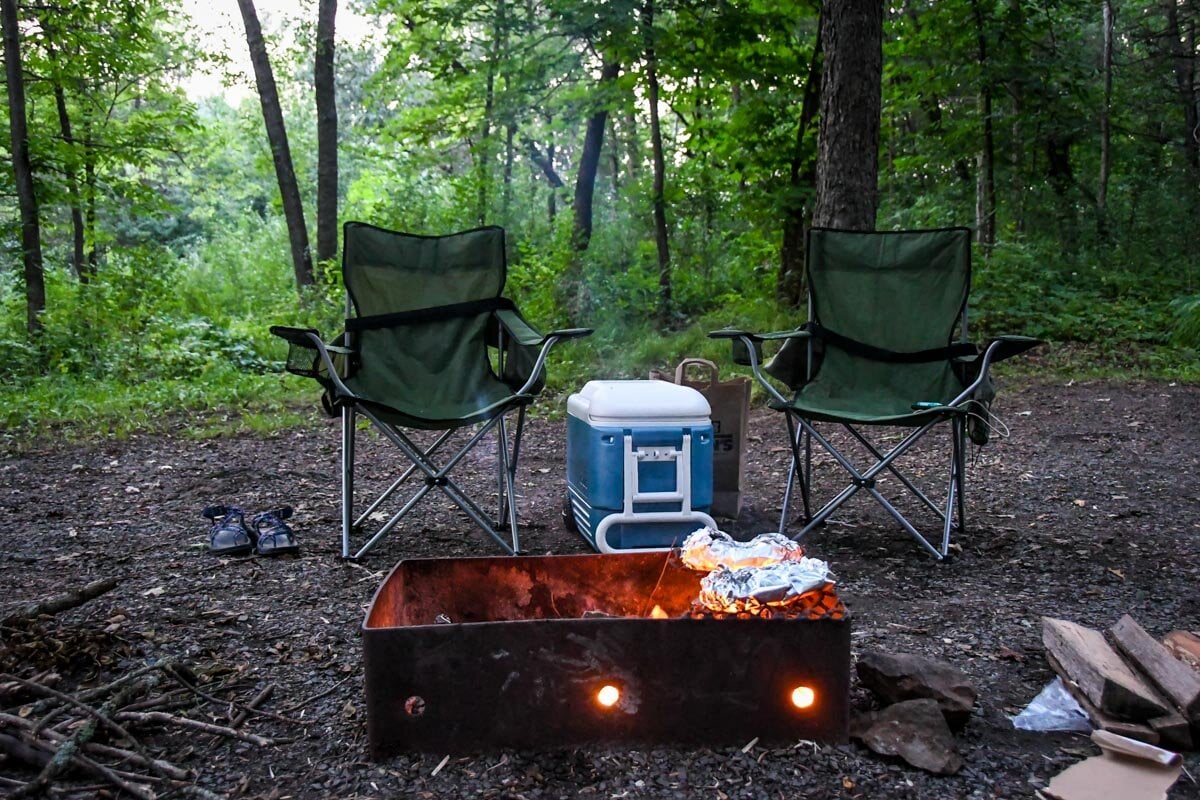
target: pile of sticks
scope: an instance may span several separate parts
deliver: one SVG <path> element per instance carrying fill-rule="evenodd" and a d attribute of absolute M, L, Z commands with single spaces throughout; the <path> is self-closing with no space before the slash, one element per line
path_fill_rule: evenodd
<path fill-rule="evenodd" d="M 0 760 L 24 764 L 33 778 L 24 781 L 0 775 L 0 794 L 11 799 L 48 794 L 57 782 L 77 782 L 82 775 L 99 782 L 91 792 L 110 786 L 133 797 L 149 800 L 168 793 L 214 800 L 219 796 L 199 786 L 197 775 L 158 756 L 140 740 L 148 730 L 157 733 L 166 729 L 229 738 L 265 748 L 277 742 L 239 729 L 252 713 L 294 723 L 298 721 L 256 709 L 270 697 L 274 686 L 268 685 L 243 704 L 224 699 L 201 689 L 191 668 L 173 659 L 160 659 L 123 674 L 106 685 L 63 691 L 60 676 L 51 669 L 24 678 L 12 672 L 0 672 Z M 113 588 L 115 580 L 93 583 L 78 591 L 23 609 L 0 620 L 0 627 L 10 630 L 78 605 Z M 222 725 L 185 715 L 188 710 L 218 707 L 198 715 L 229 722 Z"/>

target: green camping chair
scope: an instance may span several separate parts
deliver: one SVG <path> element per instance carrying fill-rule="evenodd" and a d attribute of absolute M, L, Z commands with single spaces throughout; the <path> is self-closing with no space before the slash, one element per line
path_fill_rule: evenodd
<path fill-rule="evenodd" d="M 557 330 L 543 337 L 522 318 L 512 301 L 501 296 L 506 280 L 505 238 L 502 228 L 486 227 L 445 236 L 420 236 L 391 231 L 358 222 L 347 222 L 343 234 L 343 276 L 348 295 L 345 332 L 328 346 L 316 330 L 274 326 L 270 331 L 289 342 L 288 371 L 317 379 L 325 389 L 323 404 L 330 415 L 342 414 L 342 557 L 359 559 L 384 538 L 421 499 L 435 488 L 445 494 L 510 555 L 520 552 L 514 482 L 526 409 L 542 389 L 546 356 L 556 342 L 591 334 L 587 329 Z M 355 434 L 357 415 L 364 416 L 413 463 L 356 518 L 354 512 Z M 497 433 L 499 514 L 490 519 L 449 474 L 493 428 Z M 351 536 L 414 474 L 422 485 L 351 557 Z M 465 446 L 443 459 L 438 452 L 456 431 L 472 427 Z M 403 429 L 438 431 L 429 446 L 419 447 Z M 506 415 L 515 410 L 516 423 L 510 450 Z"/>
<path fill-rule="evenodd" d="M 735 359 L 748 363 L 770 397 L 770 407 L 785 412 L 792 457 L 779 528 L 785 535 L 793 487 L 798 484 L 804 509 L 804 527 L 792 538 L 801 539 L 861 490 L 873 496 L 924 549 L 940 560 L 948 555 L 952 530 L 963 531 L 966 439 L 984 444 L 992 427 L 988 409 L 995 392 L 988 373 L 991 364 L 1041 344 L 1036 338 L 1001 336 L 981 348 L 967 341 L 967 303 L 970 285 L 970 231 L 964 227 L 926 231 L 862 232 L 811 229 L 807 243 L 808 322 L 797 330 L 764 334 L 722 329 L 709 336 L 735 339 Z M 945 503 L 937 504 L 897 468 L 896 460 L 942 423 L 948 423 L 950 459 Z M 941 519 L 941 535 L 936 544 L 919 531 L 880 490 L 877 481 L 887 473 Z M 812 493 L 812 441 L 827 450 L 850 476 L 850 483 L 814 513 Z M 875 461 L 864 469 L 857 466 L 818 430 L 818 423 L 840 423 Z M 859 429 L 868 426 L 896 426 L 910 430 L 886 453 Z M 771 362 L 759 368 L 763 342 L 783 343 Z M 789 399 L 766 378 L 770 375 L 794 392 Z"/>

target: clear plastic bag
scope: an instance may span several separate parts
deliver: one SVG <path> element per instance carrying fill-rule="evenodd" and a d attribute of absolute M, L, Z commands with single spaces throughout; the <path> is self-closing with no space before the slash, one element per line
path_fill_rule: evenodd
<path fill-rule="evenodd" d="M 1010 718 L 1015 728 L 1032 731 L 1061 731 L 1090 732 L 1093 728 L 1088 715 L 1066 688 L 1060 677 L 1056 676 L 1019 714 Z"/>

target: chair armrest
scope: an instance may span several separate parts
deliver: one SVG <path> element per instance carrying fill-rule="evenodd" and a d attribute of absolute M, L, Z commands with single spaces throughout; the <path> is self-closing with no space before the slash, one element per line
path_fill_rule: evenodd
<path fill-rule="evenodd" d="M 332 384 L 338 395 L 350 397 L 356 396 L 343 382 L 330 353 L 350 356 L 354 351 L 350 348 L 325 344 L 316 329 L 306 328 L 295 328 L 284 326 L 271 326 L 270 333 L 288 342 L 289 346 L 288 371 L 323 382 L 327 381 Z M 324 375 L 314 368 L 301 369 L 293 366 L 294 354 L 298 350 L 306 350 L 315 352 L 325 369 Z"/>
<path fill-rule="evenodd" d="M 763 342 L 795 339 L 810 338 L 811 334 L 808 330 L 798 329 L 760 334 L 734 329 L 724 329 L 709 332 L 708 337 L 715 339 L 730 339 L 733 347 L 733 362 L 750 366 L 754 377 L 775 402 L 782 405 L 787 405 L 788 401 L 784 396 L 768 379 L 761 367 L 762 347 Z"/>
<path fill-rule="evenodd" d="M 559 329 L 543 335 L 530 325 L 516 310 L 501 309 L 493 312 L 494 318 L 510 341 L 507 345 L 501 336 L 497 336 L 494 343 L 505 351 L 505 375 L 525 381 L 515 393 L 525 394 L 535 390 L 542 378 L 544 364 L 551 348 L 560 341 L 585 337 L 593 333 L 592 329 L 581 328 Z M 531 356 L 534 349 L 538 349 L 536 357 Z M 509 345 L 516 345 L 515 350 Z"/>
<path fill-rule="evenodd" d="M 1030 337 L 1014 335 L 1002 335 L 989 341 L 981 354 L 955 359 L 959 363 L 969 364 L 976 372 L 974 379 L 956 398 L 947 405 L 957 405 L 972 397 L 975 393 L 988 379 L 988 373 L 992 363 L 1023 353 L 1045 343 L 1041 340 Z"/>
<path fill-rule="evenodd" d="M 595 331 L 589 328 L 572 328 L 570 329 L 559 329 L 547 334 L 547 338 L 554 337 L 563 340 L 582 338 L 589 336 Z"/>

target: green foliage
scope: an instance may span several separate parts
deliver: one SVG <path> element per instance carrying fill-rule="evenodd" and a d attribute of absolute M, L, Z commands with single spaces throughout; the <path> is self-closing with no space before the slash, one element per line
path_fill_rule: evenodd
<path fill-rule="evenodd" d="M 550 363 L 550 392 L 567 393 L 592 377 L 638 377 L 698 354 L 728 366 L 727 344 L 706 339 L 705 332 L 730 325 L 760 331 L 795 327 L 804 313 L 774 304 L 784 212 L 812 207 L 816 132 L 796 133 L 817 37 L 818 2 L 657 0 L 653 30 L 644 30 L 641 2 L 370 0 L 363 10 L 388 32 L 379 42 L 338 48 L 341 217 L 429 235 L 497 223 L 509 233 L 509 291 L 532 323 L 544 330 L 571 324 L 592 325 L 596 336 L 557 348 Z M 272 161 L 256 99 L 187 101 L 173 81 L 175 71 L 205 55 L 180 21 L 176 0 L 83 0 L 50 14 L 39 6 L 22 6 L 37 190 L 43 207 L 48 297 L 40 336 L 26 335 L 15 204 L 6 200 L 0 224 L 0 423 L 17 432 L 74 429 L 118 434 L 186 418 L 196 435 L 294 421 L 296 395 L 312 410 L 315 387 L 275 373 L 286 349 L 267 332 L 271 324 L 309 325 L 331 336 L 340 329 L 343 303 L 337 262 L 317 265 L 318 285 L 297 296 Z M 1187 138 L 1168 11 L 1162 3 L 1119 4 L 1109 180 L 1101 209 L 1099 7 L 1092 3 L 991 3 L 949 0 L 901 6 L 886 19 L 879 229 L 970 224 L 974 219 L 984 123 L 994 132 L 997 240 L 989 258 L 976 254 L 972 326 L 976 337 L 1009 332 L 1040 336 L 1054 343 L 1038 366 L 1058 371 L 1196 379 L 1200 374 L 1199 178 Z M 302 195 L 313 198 L 316 166 L 310 19 L 267 32 Z M 644 45 L 653 39 L 660 85 L 671 301 L 667 320 L 658 319 L 661 275 L 654 235 Z M 588 248 L 573 247 L 575 192 L 586 124 L 601 110 L 607 114 Z M 72 269 L 72 208 L 86 215 L 85 248 L 96 270 L 79 278 Z M 1184 30 L 1198 22 L 1192 5 L 1173 11 Z M 61 93 L 75 136 L 62 131 L 56 92 Z M 598 80 L 605 63 L 621 66 L 616 81 Z"/>

